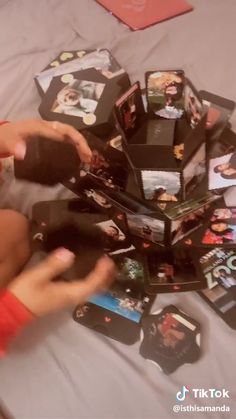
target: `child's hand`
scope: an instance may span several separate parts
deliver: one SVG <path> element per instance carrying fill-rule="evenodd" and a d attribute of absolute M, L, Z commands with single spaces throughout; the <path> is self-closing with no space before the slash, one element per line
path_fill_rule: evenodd
<path fill-rule="evenodd" d="M 54 282 L 51 280 L 60 275 L 73 264 L 74 254 L 64 248 L 60 248 L 47 257 L 44 261 L 40 263 L 34 268 L 22 273 L 11 282 L 8 288 L 12 294 L 16 296 L 25 306 L 31 312 L 37 316 L 42 316 L 52 312 L 57 311 L 67 306 L 85 303 L 91 295 L 107 288 L 113 280 L 115 275 L 115 266 L 112 260 L 106 256 L 102 257 L 97 263 L 93 271 L 85 278 L 70 283 L 61 281 Z"/>
<path fill-rule="evenodd" d="M 38 119 L 33 119 L 31 120 L 19 121 L 7 123 L 0 126 L 0 153 L 3 154 L 5 153 L 13 155 L 18 159 L 24 159 L 26 148 L 26 142 L 34 137 L 41 136 L 52 140 L 65 142 L 64 141 L 72 143 L 76 146 L 78 153 L 82 162 L 90 163 L 92 157 L 92 153 L 84 137 L 76 129 L 69 125 L 61 123 L 56 121 L 50 122 Z"/>

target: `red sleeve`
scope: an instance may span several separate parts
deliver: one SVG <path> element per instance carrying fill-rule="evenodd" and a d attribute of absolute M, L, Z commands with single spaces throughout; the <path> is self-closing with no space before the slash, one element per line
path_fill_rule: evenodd
<path fill-rule="evenodd" d="M 9 342 L 21 329 L 25 325 L 33 319 L 33 315 L 28 310 L 10 291 L 6 290 L 0 294 L 0 357 L 4 355 L 7 346 Z"/>

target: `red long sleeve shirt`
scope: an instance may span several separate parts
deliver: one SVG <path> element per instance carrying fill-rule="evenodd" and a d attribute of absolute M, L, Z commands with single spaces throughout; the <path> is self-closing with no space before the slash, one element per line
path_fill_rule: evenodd
<path fill-rule="evenodd" d="M 20 330 L 25 324 L 32 320 L 33 316 L 21 302 L 12 294 L 7 290 L 2 291 L 4 292 L 0 292 L 0 358 L 5 352 L 7 346 L 9 342 Z M 6 121 L 0 121 L 0 125 L 6 123 Z M 1 158 L 6 157 L 6 155 L 1 155 Z"/>
<path fill-rule="evenodd" d="M 10 291 L 4 290 L 0 295 L 0 357 L 4 355 L 6 349 L 9 342 L 21 329 L 24 326 L 33 319 L 33 315 L 29 311 Z"/>

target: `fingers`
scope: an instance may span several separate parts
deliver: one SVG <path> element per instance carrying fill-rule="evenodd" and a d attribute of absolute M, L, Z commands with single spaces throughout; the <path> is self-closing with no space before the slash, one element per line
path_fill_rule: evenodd
<path fill-rule="evenodd" d="M 35 267 L 31 269 L 27 270 L 27 272 L 21 274 L 18 278 L 23 279 L 20 277 L 27 275 L 27 281 L 36 281 L 39 283 L 45 283 L 49 282 L 54 278 L 61 274 L 70 267 L 73 263 L 75 255 L 67 249 L 63 248 L 59 248 L 50 254 L 45 260 L 40 263 Z"/>
<path fill-rule="evenodd" d="M 65 137 L 63 133 L 59 130 L 54 129 L 52 125 L 53 124 L 43 120 L 35 120 L 34 122 L 34 126 L 32 134 L 33 135 L 43 136 L 43 137 L 56 141 L 63 142 L 65 141 Z"/>
<path fill-rule="evenodd" d="M 94 269 L 87 277 L 82 280 L 78 282 L 74 282 L 69 284 L 63 284 L 63 288 L 64 295 L 68 295 L 68 299 L 71 304 L 79 304 L 87 301 L 90 296 L 109 287 L 115 277 L 115 264 L 109 257 L 105 256 L 100 258 L 96 265 Z"/>
<path fill-rule="evenodd" d="M 55 130 L 55 131 L 60 132 L 63 137 L 74 144 L 76 147 L 80 157 L 81 161 L 85 163 L 90 163 L 92 158 L 92 152 L 89 147 L 86 140 L 81 133 L 80 133 L 73 127 L 69 125 L 61 123 L 57 121 L 51 122 L 43 121 L 47 124 Z"/>
<path fill-rule="evenodd" d="M 24 158 L 26 151 L 26 146 L 24 140 L 18 132 L 13 123 L 9 123 L 5 124 L 0 127 L 1 153 L 6 153 L 14 156 L 19 159 L 24 159 Z"/>

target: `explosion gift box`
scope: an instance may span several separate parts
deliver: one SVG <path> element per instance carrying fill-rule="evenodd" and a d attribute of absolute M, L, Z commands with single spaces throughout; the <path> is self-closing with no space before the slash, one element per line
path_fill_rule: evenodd
<path fill-rule="evenodd" d="M 206 113 L 197 92 L 189 81 L 185 77 L 183 71 L 164 71 L 146 73 L 148 112 L 145 112 L 139 83 L 135 83 L 115 104 L 115 116 L 124 139 L 124 148 L 136 178 L 141 188 L 143 198 L 156 202 L 161 201 L 175 201 L 185 199 L 202 180 L 206 172 L 206 154 L 205 135 Z"/>

